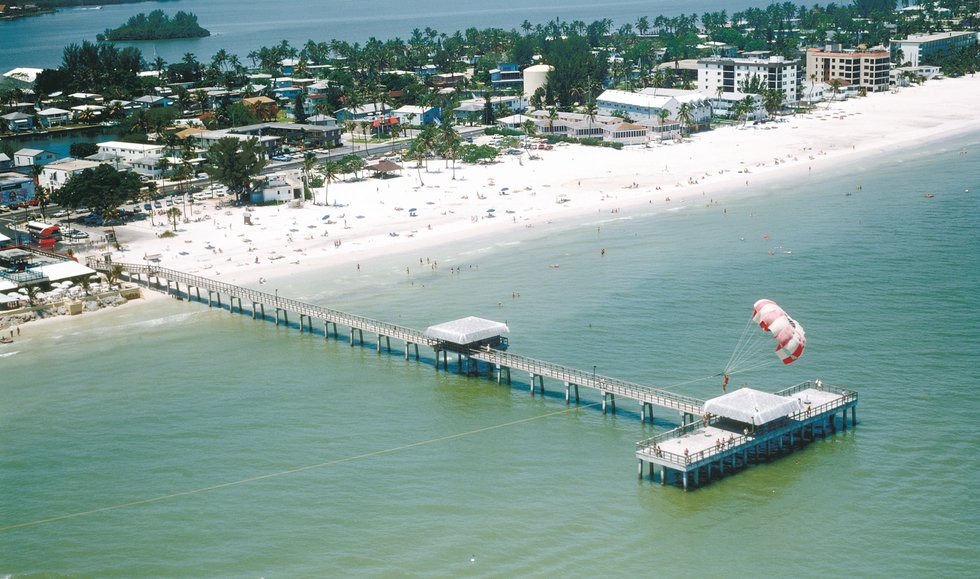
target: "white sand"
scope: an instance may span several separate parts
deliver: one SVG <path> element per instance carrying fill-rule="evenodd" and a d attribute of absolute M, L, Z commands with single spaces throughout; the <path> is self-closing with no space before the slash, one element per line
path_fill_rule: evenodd
<path fill-rule="evenodd" d="M 265 207 L 250 210 L 253 225 L 244 225 L 245 209 L 197 205 L 192 222 L 179 224 L 176 238 L 162 239 L 156 236 L 169 227 L 164 217 L 156 217 L 156 228 L 148 220 L 116 229 L 125 251 L 112 252 L 115 261 L 143 263 L 143 255 L 161 255 L 159 265 L 256 288 L 261 281 L 332 265 L 365 263 L 376 255 L 403 253 L 426 255 L 421 249 L 452 241 L 458 247 L 464 240 L 589 214 L 617 212 L 625 215 L 643 205 L 707 204 L 722 212 L 725 199 L 777 179 L 804 178 L 832 172 L 842 164 L 932 142 L 980 128 L 980 76 L 932 81 L 922 86 L 821 106 L 813 113 L 755 127 L 728 127 L 697 134 L 686 142 L 616 150 L 562 145 L 551 151 L 534 151 L 541 159 L 504 155 L 502 162 L 484 166 L 457 164 L 455 181 L 446 162 L 434 159 L 419 173 L 409 161 L 400 177 L 353 182 L 337 181 L 329 186 L 329 201 L 344 207 L 305 205 L 301 208 Z M 409 216 L 410 207 L 419 210 L 416 217 Z M 491 207 L 496 217 L 486 218 Z"/>

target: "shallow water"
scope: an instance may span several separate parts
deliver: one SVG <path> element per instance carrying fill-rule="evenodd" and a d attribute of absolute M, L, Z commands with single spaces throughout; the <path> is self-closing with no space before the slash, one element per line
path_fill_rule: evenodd
<path fill-rule="evenodd" d="M 510 386 L 433 370 L 430 351 L 421 363 L 364 349 L 187 302 L 160 300 L 56 324 L 29 327 L 0 361 L 0 573 L 26 575 L 207 576 L 437 575 L 442 576 L 621 576 L 663 572 L 778 575 L 973 576 L 975 572 L 977 437 L 972 435 L 979 404 L 971 379 L 980 345 L 978 317 L 980 138 L 974 136 L 919 152 L 888 153 L 877 162 L 844 167 L 838 177 L 820 175 L 727 199 L 717 206 L 629 213 L 527 230 L 516 236 L 383 260 L 281 282 L 279 293 L 418 328 L 471 314 L 508 322 L 512 351 L 707 398 L 721 393 L 718 378 L 758 297 L 771 297 L 807 328 L 808 348 L 800 362 L 735 375 L 732 382 L 772 391 L 813 377 L 861 392 L 857 428 L 691 493 L 637 479 L 633 443 L 677 424 L 677 415 L 660 410 L 655 425 L 638 423 L 638 408 L 621 401 L 618 415 L 603 415 L 584 389 L 582 406 L 566 408 L 560 383 L 547 383 L 548 395 L 531 397 L 523 375 Z M 439 271 L 414 268 L 420 256 L 439 260 Z"/>

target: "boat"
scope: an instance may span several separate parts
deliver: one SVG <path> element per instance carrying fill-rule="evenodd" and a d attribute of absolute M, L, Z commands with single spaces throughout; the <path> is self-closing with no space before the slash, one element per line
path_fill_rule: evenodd
<path fill-rule="evenodd" d="M 6 337 L 0 337 L 0 343 L 9 344 L 9 343 L 13 343 L 15 341 L 13 339 Z"/>

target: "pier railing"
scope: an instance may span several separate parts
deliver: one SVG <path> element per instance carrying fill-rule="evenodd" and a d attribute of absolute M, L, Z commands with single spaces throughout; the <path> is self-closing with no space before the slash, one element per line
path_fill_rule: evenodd
<path fill-rule="evenodd" d="M 425 335 L 422 331 L 299 301 L 245 287 L 235 285 L 154 265 L 113 262 L 94 257 L 89 257 L 86 264 L 93 269 L 105 272 L 118 265 L 126 273 L 158 278 L 220 294 L 231 296 L 237 299 L 290 311 L 302 315 L 344 325 L 353 328 L 407 341 L 418 345 L 435 346 L 439 341 Z"/>
<path fill-rule="evenodd" d="M 779 435 L 799 427 L 801 423 L 840 408 L 857 403 L 857 392 L 821 383 L 819 390 L 831 392 L 841 397 L 816 406 L 810 406 L 800 411 L 764 425 L 759 426 L 749 435 L 733 433 L 718 446 L 689 454 L 680 454 L 662 449 L 660 445 L 667 441 L 681 437 L 702 427 L 716 423 L 723 419 L 716 416 L 709 418 L 706 424 L 703 419 L 674 429 L 636 443 L 636 452 L 657 458 L 681 466 L 699 463 L 706 459 L 710 459 L 734 449 L 747 442 L 762 437 Z M 777 395 L 788 396 L 810 388 L 818 389 L 816 382 L 806 381 L 777 392 Z"/>
<path fill-rule="evenodd" d="M 512 369 L 521 370 L 537 376 L 543 376 L 568 383 L 587 387 L 639 401 L 694 414 L 702 412 L 704 401 L 696 398 L 675 393 L 628 381 L 597 374 L 583 370 L 515 354 L 493 350 L 473 350 L 470 355 L 472 358 Z"/>

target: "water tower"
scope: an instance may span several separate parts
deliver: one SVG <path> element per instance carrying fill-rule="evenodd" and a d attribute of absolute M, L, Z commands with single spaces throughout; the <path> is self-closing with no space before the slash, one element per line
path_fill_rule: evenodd
<path fill-rule="evenodd" d="M 524 90 L 524 98 L 529 99 L 538 88 L 543 88 L 547 83 L 547 75 L 555 69 L 552 66 L 544 64 L 529 66 L 523 70 Z"/>

